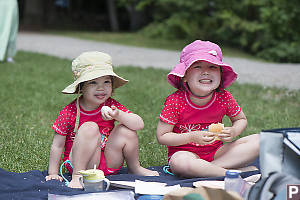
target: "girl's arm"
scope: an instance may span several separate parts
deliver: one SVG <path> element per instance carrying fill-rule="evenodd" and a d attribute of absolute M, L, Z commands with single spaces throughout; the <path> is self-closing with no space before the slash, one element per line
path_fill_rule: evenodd
<path fill-rule="evenodd" d="M 118 109 L 114 106 L 112 106 L 112 112 L 110 116 L 124 125 L 130 129 L 136 131 L 144 128 L 144 123 L 142 119 L 139 115 L 132 113 L 128 113 Z"/>
<path fill-rule="evenodd" d="M 57 179 L 61 181 L 62 181 L 62 177 L 58 176 L 59 172 L 58 173 L 59 166 L 61 159 L 62 154 L 64 149 L 65 141 L 66 137 L 55 133 L 54 135 L 53 142 L 51 148 L 49 162 L 48 176 L 46 176 L 46 181 L 53 179 Z"/>
<path fill-rule="evenodd" d="M 173 129 L 174 125 L 171 125 L 164 122 L 160 120 L 158 123 L 157 132 L 156 136 L 159 143 L 163 145 L 173 146 L 177 146 L 187 144 L 191 142 L 192 142 L 200 144 L 208 144 L 210 143 L 214 140 L 213 133 L 202 131 L 199 133 L 201 131 L 195 131 L 187 133 L 180 134 L 173 132 Z"/>
<path fill-rule="evenodd" d="M 231 122 L 232 122 L 232 126 L 230 127 L 225 127 L 221 134 L 218 136 L 225 139 L 223 140 L 227 142 L 232 141 L 233 138 L 239 135 L 244 131 L 247 126 L 247 120 L 245 115 L 242 110 L 237 116 L 233 117 L 230 118 Z"/>
<path fill-rule="evenodd" d="M 247 125 L 247 120 L 245 115 L 242 110 L 237 116 L 230 118 L 230 119 L 232 123 L 232 127 L 230 128 L 233 128 L 233 135 L 231 136 L 235 137 L 239 135 L 246 129 Z"/>

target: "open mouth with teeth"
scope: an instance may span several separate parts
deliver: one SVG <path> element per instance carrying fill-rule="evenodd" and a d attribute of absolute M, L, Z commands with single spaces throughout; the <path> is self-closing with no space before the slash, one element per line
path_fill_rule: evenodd
<path fill-rule="evenodd" d="M 204 84 L 209 84 L 213 82 L 211 79 L 202 79 L 198 81 L 201 83 Z"/>

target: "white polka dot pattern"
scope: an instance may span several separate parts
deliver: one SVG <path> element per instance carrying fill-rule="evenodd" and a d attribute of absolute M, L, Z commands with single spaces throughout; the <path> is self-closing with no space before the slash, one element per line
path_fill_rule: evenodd
<path fill-rule="evenodd" d="M 224 90 L 215 93 L 210 101 L 206 105 L 200 106 L 192 103 L 187 92 L 179 90 L 172 94 L 167 97 L 162 111 L 159 116 L 162 121 L 171 125 L 175 125 L 173 131 L 177 133 L 182 133 L 200 130 L 207 129 L 211 123 L 215 123 L 222 122 L 223 117 L 226 115 L 230 117 L 234 117 L 240 113 L 241 109 L 233 97 L 228 91 Z"/>
<path fill-rule="evenodd" d="M 52 129 L 57 133 L 61 135 L 66 136 L 65 149 L 65 156 L 68 156 L 72 146 L 75 135 L 73 133 L 75 125 L 77 111 L 76 104 L 76 100 L 74 100 L 60 111 L 60 113 L 53 125 Z M 79 127 L 84 123 L 88 121 L 92 121 L 98 124 L 99 132 L 104 135 L 109 136 L 110 132 L 114 128 L 114 124 L 115 120 L 110 120 L 106 121 L 102 119 L 101 111 L 101 107 L 105 105 L 111 107 L 112 105 L 116 106 L 120 110 L 130 113 L 124 106 L 115 100 L 110 97 L 106 102 L 102 104 L 95 110 L 89 111 L 83 110 L 80 106 L 80 114 Z M 104 148 L 105 144 L 103 144 L 100 146 Z"/>

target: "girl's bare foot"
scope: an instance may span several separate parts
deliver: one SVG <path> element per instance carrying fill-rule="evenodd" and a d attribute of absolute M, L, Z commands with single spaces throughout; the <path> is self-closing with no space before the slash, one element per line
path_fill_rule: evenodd
<path fill-rule="evenodd" d="M 73 188 L 83 189 L 83 186 L 81 184 L 79 179 L 81 179 L 79 178 L 83 176 L 80 175 L 72 175 L 72 179 L 68 185 L 68 187 Z"/>
<path fill-rule="evenodd" d="M 226 170 L 236 170 L 240 172 L 245 172 L 258 170 L 259 169 L 255 166 L 245 166 L 247 167 L 234 168 L 230 168 Z"/>
<path fill-rule="evenodd" d="M 243 179 L 245 180 L 249 183 L 251 184 L 252 182 L 253 184 L 260 180 L 261 176 L 261 174 L 255 174 L 257 175 L 253 175 L 245 178 Z"/>
<path fill-rule="evenodd" d="M 135 170 L 130 171 L 130 173 L 143 176 L 159 176 L 159 173 L 157 171 L 153 171 L 140 166 L 140 167 L 133 169 Z"/>
<path fill-rule="evenodd" d="M 258 170 L 259 169 L 255 166 L 248 166 L 246 167 L 239 168 L 236 170 L 240 170 L 241 172 L 245 172 Z"/>

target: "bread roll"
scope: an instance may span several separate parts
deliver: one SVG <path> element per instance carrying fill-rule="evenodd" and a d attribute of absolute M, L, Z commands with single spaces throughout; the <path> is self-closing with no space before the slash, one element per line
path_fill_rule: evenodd
<path fill-rule="evenodd" d="M 220 123 L 216 123 L 218 124 L 213 124 L 209 125 L 208 130 L 210 132 L 216 133 L 215 134 L 216 140 L 220 140 L 220 138 L 218 136 L 219 132 L 220 134 L 224 128 L 224 124 Z"/>

